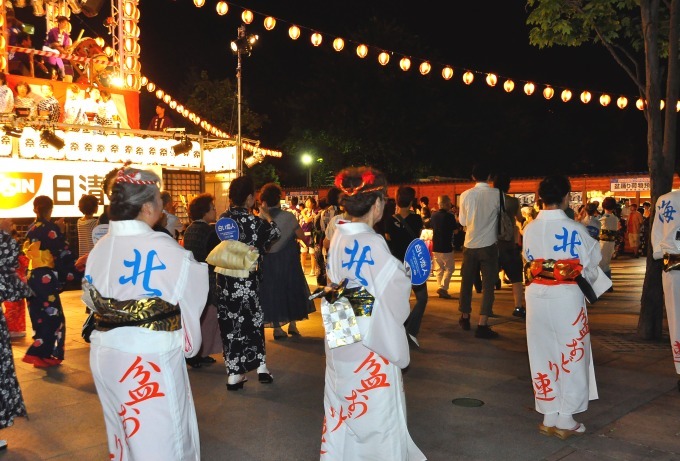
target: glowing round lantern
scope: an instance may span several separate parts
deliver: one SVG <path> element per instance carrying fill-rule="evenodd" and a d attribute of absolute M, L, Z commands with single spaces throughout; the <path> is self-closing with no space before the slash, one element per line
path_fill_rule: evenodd
<path fill-rule="evenodd" d="M 617 105 L 620 109 L 624 109 L 627 106 L 628 102 L 627 98 L 624 96 L 622 96 L 617 99 Z"/>
<path fill-rule="evenodd" d="M 407 57 L 403 57 L 400 61 L 400 67 L 403 71 L 407 71 L 410 69 L 411 65 L 411 60 Z"/>
<path fill-rule="evenodd" d="M 611 101 L 611 97 L 607 94 L 602 94 L 599 99 L 600 103 L 603 107 L 605 107 L 609 105 Z"/>
<path fill-rule="evenodd" d="M 218 14 L 218 15 L 222 16 L 227 14 L 229 8 L 228 4 L 224 1 L 219 1 L 216 6 L 216 10 Z"/>
<path fill-rule="evenodd" d="M 276 19 L 273 17 L 269 16 L 265 18 L 264 22 L 264 26 L 266 30 L 271 30 L 275 27 L 276 23 Z"/>
<path fill-rule="evenodd" d="M 390 57 L 388 53 L 383 51 L 379 54 L 378 59 L 379 63 L 384 66 L 388 64 L 390 59 Z"/>
<path fill-rule="evenodd" d="M 486 77 L 486 82 L 488 86 L 493 87 L 496 85 L 497 81 L 497 77 L 495 74 L 491 73 L 488 73 Z"/>
<path fill-rule="evenodd" d="M 572 95 L 572 92 L 568 89 L 564 89 L 561 94 L 561 99 L 564 101 L 562 102 L 567 102 L 571 99 Z"/>
<path fill-rule="evenodd" d="M 554 93 L 554 89 L 552 87 L 548 86 L 546 86 L 543 91 L 543 95 L 545 99 L 549 100 L 553 97 Z"/>
<path fill-rule="evenodd" d="M 636 102 L 636 108 L 640 110 L 644 110 L 645 106 L 645 103 L 643 99 L 639 98 Z"/>
<path fill-rule="evenodd" d="M 311 35 L 311 42 L 313 45 L 314 46 L 320 46 L 322 42 L 322 36 L 320 33 L 316 32 Z"/>
<path fill-rule="evenodd" d="M 533 83 L 529 82 L 527 82 L 524 86 L 524 90 L 525 94 L 530 95 L 532 95 L 533 94 L 535 90 L 535 86 Z"/>
<path fill-rule="evenodd" d="M 338 37 L 339 38 L 335 38 L 333 42 L 333 48 L 337 51 L 342 51 L 340 50 L 344 49 L 344 41 L 343 39 Z"/>
<path fill-rule="evenodd" d="M 467 71 L 463 74 L 462 78 L 464 83 L 468 85 L 469 85 L 473 82 L 474 78 L 473 72 Z"/>
<path fill-rule="evenodd" d="M 453 77 L 454 73 L 453 67 L 447 66 L 442 69 L 442 76 L 445 80 L 449 80 Z"/>
<path fill-rule="evenodd" d="M 429 62 L 425 61 L 421 63 L 419 67 L 419 70 L 422 75 L 426 75 L 430 72 L 431 68 L 431 66 Z"/>
<path fill-rule="evenodd" d="M 292 25 L 289 29 L 289 37 L 294 40 L 297 40 L 300 36 L 300 28 L 297 26 L 296 25 Z"/>
<path fill-rule="evenodd" d="M 361 44 L 357 47 L 356 51 L 357 55 L 361 58 L 365 58 L 366 57 L 368 52 L 368 47 L 366 46 L 367 45 Z"/>
<path fill-rule="evenodd" d="M 205 0 L 194 0 L 194 3 L 196 7 L 200 8 L 205 5 Z"/>
<path fill-rule="evenodd" d="M 589 103 L 591 99 L 591 93 L 588 91 L 583 91 L 580 96 L 581 101 L 585 104 Z"/>
<path fill-rule="evenodd" d="M 241 15 L 242 21 L 246 24 L 251 24 L 254 18 L 253 12 L 249 10 L 244 10 Z"/>
<path fill-rule="evenodd" d="M 511 80 L 509 79 L 504 82 L 504 90 L 509 93 L 510 92 L 512 92 L 514 88 L 514 82 Z"/>

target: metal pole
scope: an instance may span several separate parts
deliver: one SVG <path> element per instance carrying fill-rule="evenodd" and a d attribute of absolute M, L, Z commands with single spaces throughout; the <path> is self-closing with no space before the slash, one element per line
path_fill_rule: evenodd
<path fill-rule="evenodd" d="M 237 177 L 243 176 L 243 157 L 241 135 L 241 81 L 242 67 L 241 50 L 239 46 L 237 53 L 237 132 Z M 238 37 L 239 39 L 245 36 L 245 26 L 240 26 L 238 29 Z"/>

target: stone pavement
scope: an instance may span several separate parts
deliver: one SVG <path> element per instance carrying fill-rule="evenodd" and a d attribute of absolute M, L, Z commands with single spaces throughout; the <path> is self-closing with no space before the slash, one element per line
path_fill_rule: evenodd
<path fill-rule="evenodd" d="M 523 321 L 511 315 L 514 305 L 509 285 L 496 292 L 495 313 L 501 316 L 490 321 L 501 337 L 494 340 L 475 339 L 473 331 L 462 331 L 458 325 L 457 301 L 438 298 L 433 277 L 428 283 L 430 298 L 419 337 L 421 348 L 412 350 L 411 365 L 404 376 L 410 433 L 416 443 L 431 461 L 466 460 L 556 460 L 577 461 L 600 460 L 680 460 L 680 398 L 667 333 L 662 342 L 640 341 L 635 335 L 645 260 L 622 257 L 613 262 L 614 292 L 606 294 L 589 310 L 595 368 L 600 398 L 576 418 L 587 426 L 587 434 L 564 441 L 538 434 L 537 426 L 543 417 L 534 411 Z M 307 461 L 318 459 L 323 412 L 324 356 L 320 316 L 318 312 L 298 324 L 302 337 L 275 341 L 267 330 L 268 364 L 276 380 L 271 385 L 259 384 L 254 374 L 241 392 L 226 391 L 226 373 L 222 362 L 189 371 L 197 410 L 203 460 L 260 461 Z M 39 370 L 21 361 L 30 339 L 13 340 L 15 360 L 30 418 L 16 418 L 14 426 L 0 431 L 0 437 L 9 441 L 9 449 L 0 454 L 0 461 L 31 460 L 108 460 L 104 422 L 88 364 L 89 345 L 80 338 L 80 328 L 86 316 L 77 290 L 62 294 L 67 320 L 66 359 L 60 367 Z M 475 399 L 484 404 L 475 408 L 452 403 L 456 399 Z M 480 297 L 474 294 L 472 323 L 476 323 Z M 450 291 L 456 298 L 460 280 L 456 271 Z"/>

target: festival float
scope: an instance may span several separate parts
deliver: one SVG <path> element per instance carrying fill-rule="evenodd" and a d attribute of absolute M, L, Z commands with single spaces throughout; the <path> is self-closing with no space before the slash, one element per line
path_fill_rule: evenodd
<path fill-rule="evenodd" d="M 83 37 L 82 30 L 65 54 L 9 45 L 10 25 L 7 19 L 14 14 L 6 3 L 0 4 L 0 71 L 6 73 L 9 87 L 13 89 L 20 80 L 28 83 L 33 94 L 41 94 L 42 85 L 51 84 L 62 109 L 74 84 L 85 90 L 90 87 L 106 88 L 111 94 L 119 115 L 112 126 L 51 122 L 47 116 L 28 117 L 18 109 L 12 114 L 0 114 L 0 218 L 12 218 L 19 224 L 26 218 L 34 218 L 32 202 L 37 195 L 49 195 L 54 201 L 53 217 L 79 218 L 78 201 L 83 194 L 92 194 L 100 197 L 100 205 L 108 204 L 102 190 L 102 177 L 128 160 L 135 166 L 155 170 L 163 179 L 163 188 L 170 191 L 178 205 L 177 215 L 187 224 L 186 203 L 195 195 L 206 191 L 215 195 L 218 206 L 226 207 L 226 188 L 231 179 L 242 174 L 242 165 L 261 162 L 266 155 L 280 157 L 282 153 L 259 148 L 259 142 L 241 138 L 240 134 L 231 136 L 201 118 L 143 75 L 140 63 L 139 28 L 140 9 L 138 0 L 111 0 L 109 15 L 103 23 L 109 30 L 109 44 L 100 37 Z M 14 8 L 32 8 L 34 17 L 46 20 L 46 31 L 56 26 L 56 17 L 82 13 L 88 17 L 103 16 L 104 0 L 32 0 L 30 7 L 24 0 L 15 0 Z M 36 57 L 52 56 L 60 58 L 72 68 L 63 81 L 8 74 L 8 53 L 26 53 Z M 140 128 L 139 99 L 142 91 L 147 91 L 165 104 L 174 118 L 183 117 L 198 127 L 199 134 L 188 134 L 183 127 L 162 131 L 147 131 Z M 42 37 L 35 37 L 35 42 L 42 43 Z M 244 163 L 244 151 L 249 154 Z"/>

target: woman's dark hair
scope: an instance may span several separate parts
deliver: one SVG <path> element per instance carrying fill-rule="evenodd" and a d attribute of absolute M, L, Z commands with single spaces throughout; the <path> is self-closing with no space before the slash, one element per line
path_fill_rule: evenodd
<path fill-rule="evenodd" d="M 84 215 L 92 215 L 97 212 L 99 204 L 99 199 L 95 196 L 90 194 L 86 194 L 81 197 L 78 203 L 78 207 L 80 211 Z"/>
<path fill-rule="evenodd" d="M 280 205 L 280 201 L 282 196 L 282 191 L 280 187 L 276 184 L 271 182 L 262 186 L 260 193 L 260 201 L 264 203 L 269 207 L 275 207 Z"/>
<path fill-rule="evenodd" d="M 188 213 L 191 220 L 193 221 L 201 219 L 210 211 L 214 198 L 211 194 L 207 193 L 203 193 L 193 198 L 190 202 L 188 206 Z"/>
<path fill-rule="evenodd" d="M 557 205 L 561 203 L 563 199 L 571 190 L 571 185 L 569 180 L 566 176 L 560 175 L 552 175 L 543 179 L 539 185 L 538 193 L 544 204 L 551 205 Z"/>
<path fill-rule="evenodd" d="M 336 176 L 335 185 L 341 189 L 342 193 L 340 200 L 340 204 L 350 216 L 357 217 L 362 217 L 367 213 L 378 198 L 384 199 L 387 189 L 387 181 L 385 175 L 378 170 L 368 167 L 351 167 L 343 170 Z"/>
<path fill-rule="evenodd" d="M 246 200 L 249 195 L 254 195 L 255 191 L 254 183 L 250 177 L 246 176 L 241 176 L 232 180 L 229 189 L 228 196 L 234 206 L 244 207 Z"/>
<path fill-rule="evenodd" d="M 45 195 L 41 195 L 36 197 L 33 202 L 34 209 L 38 218 L 47 219 L 48 214 L 50 213 L 53 208 L 53 201 L 50 197 Z"/>
<path fill-rule="evenodd" d="M 130 182 L 117 182 L 117 176 L 113 178 L 110 197 L 109 217 L 111 221 L 133 220 L 137 218 L 144 204 L 150 202 L 154 203 L 159 190 L 160 179 L 153 171 L 147 170 L 141 170 L 133 168 L 123 168 L 123 174 L 136 180 L 143 181 L 152 181 L 154 184 L 137 184 Z"/>

